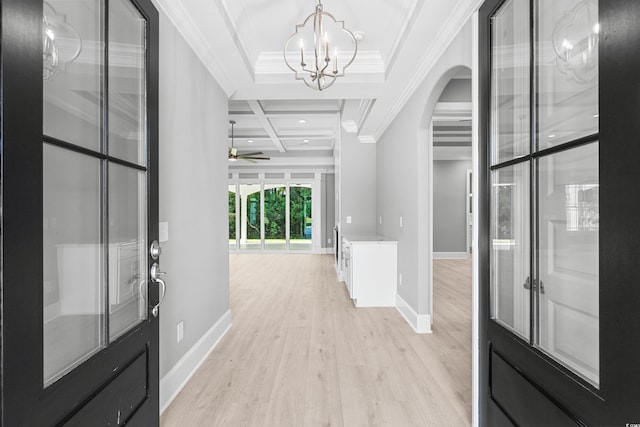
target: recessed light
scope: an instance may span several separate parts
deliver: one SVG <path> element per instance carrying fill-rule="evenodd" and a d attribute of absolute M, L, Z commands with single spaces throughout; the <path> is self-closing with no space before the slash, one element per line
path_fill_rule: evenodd
<path fill-rule="evenodd" d="M 309 143 L 309 140 L 308 139 L 304 139 L 303 142 L 305 143 Z"/>
<path fill-rule="evenodd" d="M 594 116 L 593 114 L 593 118 L 599 118 L 599 114 L 595 114 Z"/>
<path fill-rule="evenodd" d="M 555 134 L 551 134 L 547 136 L 550 138 L 554 138 L 557 136 Z"/>
<path fill-rule="evenodd" d="M 301 124 L 305 124 L 306 122 L 306 120 L 304 119 L 300 119 L 298 122 Z"/>
<path fill-rule="evenodd" d="M 249 139 L 247 142 L 250 143 L 254 143 L 254 140 Z"/>

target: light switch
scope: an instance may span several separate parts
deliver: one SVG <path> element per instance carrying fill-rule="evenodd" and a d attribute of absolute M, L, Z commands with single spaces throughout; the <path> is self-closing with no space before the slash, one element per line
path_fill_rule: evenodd
<path fill-rule="evenodd" d="M 347 216 L 346 219 L 347 224 L 351 224 L 352 222 L 352 218 L 351 216 Z"/>
<path fill-rule="evenodd" d="M 403 226 L 403 218 L 401 215 L 399 219 L 399 225 L 401 229 Z"/>
<path fill-rule="evenodd" d="M 159 242 L 165 242 L 169 240 L 169 233 L 168 222 L 159 222 Z"/>

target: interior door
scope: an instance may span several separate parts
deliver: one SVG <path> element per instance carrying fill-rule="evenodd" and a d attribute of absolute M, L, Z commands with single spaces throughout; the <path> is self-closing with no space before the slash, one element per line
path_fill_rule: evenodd
<path fill-rule="evenodd" d="M 640 3 L 630 0 L 488 0 L 479 13 L 481 132 L 479 274 L 482 292 L 481 417 L 483 425 L 498 426 L 633 425 L 640 420 L 640 368 L 636 360 L 640 349 L 640 326 L 634 317 L 640 297 L 635 260 L 640 256 L 640 232 L 636 225 L 640 198 L 629 190 L 640 178 L 640 156 L 637 91 L 640 62 L 632 47 L 640 43 L 637 23 L 640 18 Z"/>
<path fill-rule="evenodd" d="M 1 2 L 2 18 L 2 424 L 32 426 L 63 425 L 158 425 L 158 306 L 165 289 L 159 274 L 159 247 L 151 245 L 158 237 L 158 180 L 157 171 L 158 15 L 149 0 L 10 0 Z"/>

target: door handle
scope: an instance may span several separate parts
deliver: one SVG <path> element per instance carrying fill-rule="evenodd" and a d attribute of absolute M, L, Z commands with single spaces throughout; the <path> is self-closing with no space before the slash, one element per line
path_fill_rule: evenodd
<path fill-rule="evenodd" d="M 166 284 L 164 280 L 159 276 L 167 274 L 164 272 L 160 271 L 158 263 L 153 263 L 152 268 L 151 266 L 150 276 L 153 282 L 155 282 L 159 284 L 161 288 L 161 291 L 158 303 L 152 307 L 152 316 L 157 317 L 159 313 L 159 307 L 162 303 L 166 293 Z"/>

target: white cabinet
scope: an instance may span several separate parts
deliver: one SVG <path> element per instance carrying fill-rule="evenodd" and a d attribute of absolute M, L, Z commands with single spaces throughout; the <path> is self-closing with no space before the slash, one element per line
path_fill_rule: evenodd
<path fill-rule="evenodd" d="M 397 242 L 385 238 L 381 236 L 365 236 L 356 235 L 343 237 L 343 253 L 345 265 L 344 277 L 346 286 L 350 296 L 353 300 L 356 307 L 395 307 L 397 286 Z"/>

